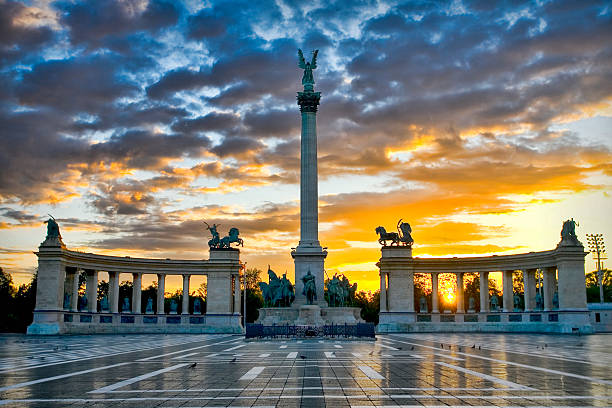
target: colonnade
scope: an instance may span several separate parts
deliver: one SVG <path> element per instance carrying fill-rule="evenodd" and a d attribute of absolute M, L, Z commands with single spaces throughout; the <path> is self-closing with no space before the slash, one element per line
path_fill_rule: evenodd
<path fill-rule="evenodd" d="M 106 310 L 97 307 L 98 276 L 101 271 L 74 267 L 66 267 L 66 278 L 64 284 L 64 296 L 68 295 L 70 299 L 70 304 L 63 303 L 63 310 L 75 312 L 84 311 L 79 309 L 79 275 L 86 274 L 86 287 L 85 291 L 87 302 L 87 307 L 85 311 L 92 313 L 101 312 L 142 314 L 142 276 L 148 273 L 143 272 L 131 273 L 133 280 L 132 295 L 130 301 L 130 311 L 122 310 L 121 299 L 119 294 L 120 278 L 120 272 L 112 271 L 108 272 L 109 278 L 108 303 L 110 308 Z M 240 274 L 231 274 L 231 287 L 233 291 L 229 296 L 234 299 L 231 302 L 231 313 L 240 314 L 241 295 L 240 282 Z M 165 314 L 165 289 L 166 273 L 157 273 L 156 314 L 161 315 Z M 182 283 L 183 295 L 181 307 L 181 314 L 190 314 L 189 309 L 190 279 L 192 274 L 182 274 Z M 195 311 L 194 314 L 201 314 Z"/>
<path fill-rule="evenodd" d="M 536 292 L 537 288 L 536 279 L 537 268 L 522 269 L 523 277 L 524 294 L 522 311 L 529 312 L 539 310 L 550 311 L 554 309 L 554 297 L 557 287 L 556 267 L 546 267 L 541 269 L 543 274 L 542 287 L 543 308 L 538 309 L 536 302 Z M 504 270 L 502 274 L 502 304 L 499 312 L 510 312 L 517 311 L 514 304 L 513 276 L 516 270 Z M 479 271 L 479 300 L 480 306 L 479 313 L 490 313 L 489 278 L 489 273 L 498 271 Z M 381 270 L 379 274 L 380 278 L 380 312 L 387 312 L 392 310 L 389 306 L 388 293 L 390 285 L 390 273 Z M 451 272 L 456 278 L 456 313 L 465 313 L 464 275 L 471 272 Z M 449 272 L 427 272 L 430 276 L 432 291 L 431 295 L 432 303 L 431 313 L 440 313 L 439 306 L 439 275 Z M 406 292 L 404 309 L 401 311 L 413 312 L 417 311 L 415 306 L 414 297 L 407 296 L 410 291 L 414 291 L 414 281 L 408 283 L 409 290 Z M 417 310 L 422 313 L 426 311 Z"/>
<path fill-rule="evenodd" d="M 591 330 L 586 301 L 584 258 L 586 253 L 581 245 L 563 241 L 554 250 L 511 255 L 480 257 L 452 258 L 420 258 L 412 256 L 412 249 L 407 247 L 383 247 L 378 265 L 380 270 L 380 312 L 378 329 L 379 333 L 411 331 L 513 331 L 570 332 Z M 430 275 L 432 287 L 432 306 L 430 314 L 415 308 L 414 289 L 414 278 L 416 274 Z M 439 310 L 440 299 L 439 288 L 440 275 L 455 274 L 457 284 L 455 293 L 456 311 Z M 480 282 L 480 310 L 465 310 L 465 299 L 464 282 L 465 274 L 479 273 Z M 495 310 L 491 310 L 489 294 L 489 275 L 493 272 L 502 272 L 502 300 Z M 514 303 L 513 276 L 516 271 L 522 271 L 524 290 L 523 306 Z M 536 304 L 537 292 L 536 275 L 538 271 L 542 272 L 542 302 L 538 308 Z"/>
<path fill-rule="evenodd" d="M 33 323 L 28 328 L 28 334 L 92 333 L 101 332 L 190 332 L 239 333 L 243 330 L 240 317 L 241 294 L 240 273 L 242 266 L 237 249 L 211 250 L 209 260 L 186 260 L 154 259 L 107 256 L 67 250 L 60 238 L 47 239 L 38 249 L 38 281 Z M 167 276 L 181 276 L 183 292 L 181 316 L 169 316 L 164 307 Z M 206 312 L 199 317 L 193 317 L 197 313 L 190 313 L 189 291 L 192 276 L 207 276 Z M 142 313 L 142 285 L 143 275 L 157 275 L 156 316 L 146 316 L 153 313 Z M 121 274 L 131 274 L 133 285 L 129 310 L 123 310 L 119 292 Z M 98 310 L 98 280 L 100 272 L 107 272 L 109 276 L 108 309 Z M 79 310 L 79 276 L 85 274 L 87 305 L 85 310 Z"/>

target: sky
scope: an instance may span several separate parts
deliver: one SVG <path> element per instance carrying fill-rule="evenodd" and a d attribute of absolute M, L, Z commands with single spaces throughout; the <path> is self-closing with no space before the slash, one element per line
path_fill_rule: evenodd
<path fill-rule="evenodd" d="M 161 0 L 19 1 L 0 0 L 0 266 L 20 283 L 29 281 L 36 266 L 35 250 L 45 237 L 47 213 L 57 218 L 65 244 L 71 249 L 104 254 L 183 259 L 207 259 L 209 235 L 203 222 L 220 224 L 221 234 L 236 226 L 245 242 L 240 257 L 249 266 L 294 275 L 290 249 L 299 242 L 299 153 L 300 115 L 296 100 L 303 74 L 297 65 L 297 49 L 319 50 L 314 88 L 322 94 L 317 118 L 318 132 L 320 242 L 330 250 L 325 264 L 328 274 L 343 273 L 365 290 L 378 288 L 377 260 L 381 257 L 375 227 L 395 230 L 399 218 L 412 224 L 415 256 L 475 256 L 549 250 L 557 245 L 563 220 L 576 219 L 578 238 L 586 245 L 585 233 L 602 233 L 609 243 L 612 229 L 612 5 L 606 1 L 287 1 L 165 1 Z M 594 262 L 587 257 L 587 272 Z"/>

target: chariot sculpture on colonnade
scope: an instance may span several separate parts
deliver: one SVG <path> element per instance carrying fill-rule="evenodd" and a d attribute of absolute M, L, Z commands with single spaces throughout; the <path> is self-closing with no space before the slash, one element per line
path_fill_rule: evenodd
<path fill-rule="evenodd" d="M 221 238 L 217 229 L 221 224 L 214 224 L 211 226 L 206 222 L 203 223 L 206 224 L 207 229 L 211 234 L 212 238 L 208 242 L 209 247 L 212 249 L 219 249 L 230 248 L 232 243 L 236 243 L 238 247 L 239 246 L 243 246 L 243 240 L 239 236 L 239 229 L 235 227 L 230 228 L 227 236 Z"/>
<path fill-rule="evenodd" d="M 397 232 L 387 232 L 385 228 L 379 225 L 374 231 L 380 236 L 378 241 L 382 246 L 387 246 L 387 241 L 391 241 L 391 246 L 395 244 L 397 246 L 406 246 L 411 248 L 414 242 L 414 241 L 411 235 L 412 230 L 410 224 L 406 222 L 402 222 L 402 219 L 400 219 L 397 224 Z"/>

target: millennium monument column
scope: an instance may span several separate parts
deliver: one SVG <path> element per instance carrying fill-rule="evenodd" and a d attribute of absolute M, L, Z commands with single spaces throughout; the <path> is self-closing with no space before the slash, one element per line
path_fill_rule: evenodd
<path fill-rule="evenodd" d="M 297 92 L 297 102 L 300 107 L 302 124 L 301 129 L 301 162 L 300 195 L 300 239 L 299 244 L 291 253 L 295 263 L 295 306 L 307 304 L 307 299 L 304 293 L 304 277 L 309 273 L 314 276 L 316 291 L 316 299 L 312 299 L 312 303 L 323 307 L 327 306 L 324 297 L 324 263 L 327 253 L 321 246 L 318 237 L 318 194 L 316 114 L 320 99 L 320 92 L 314 92 L 314 80 L 312 70 L 316 69 L 316 61 L 318 50 L 314 50 L 311 62 L 306 62 L 301 50 L 298 50 L 299 62 L 298 66 L 304 70 L 302 81 L 303 92 Z"/>

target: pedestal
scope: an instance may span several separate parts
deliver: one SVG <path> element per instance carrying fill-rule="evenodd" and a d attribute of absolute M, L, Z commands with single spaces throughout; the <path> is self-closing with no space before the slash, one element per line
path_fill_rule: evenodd
<path fill-rule="evenodd" d="M 321 316 L 321 307 L 317 305 L 303 305 L 299 307 L 299 315 L 296 321 L 296 325 L 321 326 L 325 325 L 325 323 Z"/>
<path fill-rule="evenodd" d="M 324 251 L 320 246 L 314 247 L 298 246 L 291 254 L 295 264 L 295 300 L 293 305 L 297 307 L 307 304 L 307 300 L 303 293 L 304 286 L 301 278 L 309 272 L 315 277 L 316 292 L 317 298 L 313 303 L 321 307 L 327 307 L 327 303 L 324 299 L 324 261 L 327 255 L 327 251 Z"/>

